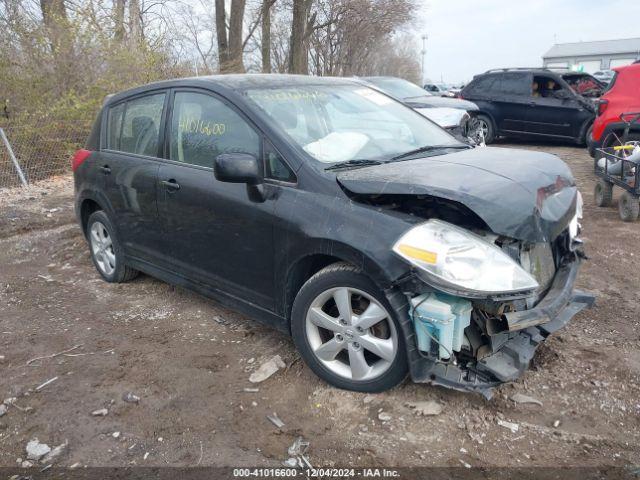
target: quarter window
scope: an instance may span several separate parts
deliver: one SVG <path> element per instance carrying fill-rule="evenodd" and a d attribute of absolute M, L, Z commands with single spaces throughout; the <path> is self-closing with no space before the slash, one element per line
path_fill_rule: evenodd
<path fill-rule="evenodd" d="M 109 109 L 107 125 L 108 130 L 107 137 L 107 143 L 106 148 L 113 150 L 120 150 L 120 139 L 125 103 L 120 103 L 120 104 Z"/>
<path fill-rule="evenodd" d="M 175 95 L 170 134 L 170 158 L 175 161 L 212 168 L 214 160 L 218 155 L 228 153 L 247 153 L 258 157 L 260 150 L 260 140 L 258 135 L 249 124 L 232 109 L 220 100 L 210 95 L 192 92 L 177 92 Z"/>
<path fill-rule="evenodd" d="M 286 182 L 295 183 L 296 181 L 296 177 L 294 173 L 274 147 L 269 142 L 265 140 L 264 150 L 264 154 L 266 166 L 266 177 L 277 180 Z"/>

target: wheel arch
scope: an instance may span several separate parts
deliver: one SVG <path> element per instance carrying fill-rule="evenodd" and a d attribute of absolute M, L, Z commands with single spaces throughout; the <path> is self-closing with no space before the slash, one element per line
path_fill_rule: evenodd
<path fill-rule="evenodd" d="M 91 214 L 100 210 L 104 211 L 110 218 L 114 218 L 108 201 L 100 192 L 86 191 L 77 196 L 76 205 L 76 216 L 85 237 L 87 233 L 86 229 L 88 220 Z M 114 225 L 116 229 L 118 228 Z"/>
<path fill-rule="evenodd" d="M 488 118 L 491 122 L 494 130 L 494 134 L 497 135 L 498 133 L 498 129 L 496 120 L 494 115 L 489 111 L 485 108 L 480 108 L 478 111 L 474 112 L 476 118 L 480 116 L 484 116 Z"/>
<path fill-rule="evenodd" d="M 588 135 L 589 130 L 593 125 L 595 120 L 595 116 L 584 121 L 580 129 L 578 138 L 576 140 L 579 145 L 588 144 L 589 140 Z"/>
<path fill-rule="evenodd" d="M 347 245 L 331 242 L 331 248 L 319 250 L 312 250 L 298 256 L 289 266 L 284 277 L 282 300 L 282 309 L 287 322 L 290 326 L 293 303 L 300 289 L 308 279 L 324 268 L 332 264 L 342 262 L 350 264 L 356 267 L 372 280 L 382 291 L 388 289 L 392 282 L 385 273 L 384 269 L 364 253 Z"/>
<path fill-rule="evenodd" d="M 99 203 L 93 199 L 87 198 L 81 203 L 80 212 L 80 220 L 82 229 L 86 238 L 87 235 L 87 225 L 89 217 L 95 212 L 103 209 Z"/>

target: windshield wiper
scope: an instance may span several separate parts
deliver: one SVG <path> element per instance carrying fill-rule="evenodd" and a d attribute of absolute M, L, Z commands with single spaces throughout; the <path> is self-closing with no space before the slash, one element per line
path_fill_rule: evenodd
<path fill-rule="evenodd" d="M 351 160 L 345 161 L 337 163 L 325 168 L 325 170 L 334 170 L 344 168 L 363 166 L 378 165 L 382 164 L 383 162 L 377 160 L 365 159 L 353 159 Z"/>
<path fill-rule="evenodd" d="M 469 145 L 459 144 L 452 145 L 434 145 L 424 146 L 404 153 L 391 158 L 389 161 L 395 161 L 400 160 L 420 153 L 431 152 L 429 151 L 448 149 L 466 149 L 473 148 Z"/>

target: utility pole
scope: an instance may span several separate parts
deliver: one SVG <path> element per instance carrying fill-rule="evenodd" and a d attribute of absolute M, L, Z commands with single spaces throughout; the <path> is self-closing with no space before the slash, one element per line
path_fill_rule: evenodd
<path fill-rule="evenodd" d="M 425 66 L 426 46 L 426 42 L 428 38 L 428 34 L 423 34 L 421 38 L 422 40 L 422 44 L 421 57 L 422 55 L 421 64 L 421 88 L 424 84 L 425 80 L 424 68 Z"/>

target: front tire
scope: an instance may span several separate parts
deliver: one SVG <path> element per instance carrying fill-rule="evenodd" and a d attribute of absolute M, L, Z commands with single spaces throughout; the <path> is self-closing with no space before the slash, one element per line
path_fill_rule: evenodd
<path fill-rule="evenodd" d="M 484 137 L 485 144 L 493 143 L 495 139 L 495 128 L 493 122 L 489 116 L 483 114 L 479 114 L 477 118 L 479 124 L 479 128 L 482 132 Z"/>
<path fill-rule="evenodd" d="M 321 270 L 308 280 L 299 291 L 293 305 L 291 323 L 292 337 L 297 348 L 306 363 L 316 375 L 332 385 L 344 389 L 365 392 L 380 392 L 394 387 L 405 378 L 408 370 L 404 337 L 393 311 L 385 296 L 370 279 L 354 266 L 344 263 L 336 263 Z"/>
<path fill-rule="evenodd" d="M 124 263 L 124 254 L 120 243 L 115 233 L 115 228 L 105 212 L 100 210 L 95 212 L 89 217 L 86 230 L 92 259 L 94 265 L 105 281 L 112 283 L 122 283 L 131 280 L 137 276 L 139 272 L 131 268 Z"/>

